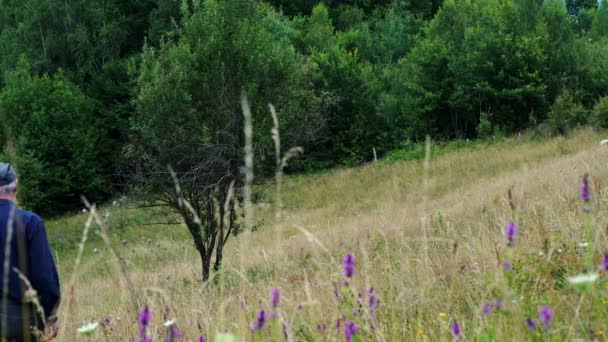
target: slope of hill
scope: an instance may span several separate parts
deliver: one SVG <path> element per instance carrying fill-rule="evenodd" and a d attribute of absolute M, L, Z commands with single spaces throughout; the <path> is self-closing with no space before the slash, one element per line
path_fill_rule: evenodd
<path fill-rule="evenodd" d="M 107 207 L 112 245 L 124 262 L 124 273 L 109 249 L 97 235 L 91 233 L 72 288 L 68 285 L 87 212 L 47 223 L 50 239 L 57 252 L 65 296 L 60 314 L 62 322 L 61 340 L 75 340 L 77 327 L 92 321 L 106 322 L 94 332 L 97 340 L 122 341 L 138 337 L 137 311 L 147 302 L 154 314 L 149 334 L 162 341 L 167 331 L 162 322 L 172 318 L 190 342 L 202 335 L 211 339 L 219 333 L 229 332 L 248 340 L 344 340 L 346 326 L 356 323 L 361 341 L 452 340 L 456 321 L 468 340 L 530 340 L 536 338 L 603 338 L 608 318 L 608 292 L 600 260 L 608 248 L 605 213 L 608 197 L 604 185 L 608 179 L 608 148 L 598 145 L 603 136 L 593 130 L 581 130 L 570 136 L 537 141 L 514 139 L 430 158 L 430 161 L 381 162 L 354 169 L 345 169 L 317 175 L 287 178 L 284 188 L 284 208 L 279 218 L 270 202 L 256 207 L 256 219 L 264 223 L 258 232 L 230 239 L 223 271 L 210 287 L 200 286 L 200 262 L 183 225 L 148 225 L 173 219 L 154 210 Z M 571 287 L 566 277 L 585 272 L 585 265 L 600 272 L 600 279 L 584 290 Z M 350 252 L 356 257 L 355 276 L 344 281 L 341 258 Z M 592 200 L 587 206 L 579 199 L 580 179 L 589 172 Z M 262 308 L 269 315 L 268 326 L 255 333 L 249 330 Z M 508 245 L 504 233 L 507 223 L 516 222 L 520 231 L 513 244 Z M 272 288 L 281 288 L 281 302 L 275 309 L 269 301 Z M 539 316 L 542 307 L 549 306 L 555 317 L 549 317 L 546 307 Z M 504 263 L 510 263 L 512 270 L 505 270 Z"/>

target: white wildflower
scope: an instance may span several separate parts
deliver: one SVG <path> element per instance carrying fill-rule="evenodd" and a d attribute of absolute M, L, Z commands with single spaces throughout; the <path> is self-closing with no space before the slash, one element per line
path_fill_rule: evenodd
<path fill-rule="evenodd" d="M 99 324 L 97 322 L 94 322 L 87 324 L 77 329 L 77 332 L 82 335 L 87 336 L 91 336 L 97 328 Z"/>

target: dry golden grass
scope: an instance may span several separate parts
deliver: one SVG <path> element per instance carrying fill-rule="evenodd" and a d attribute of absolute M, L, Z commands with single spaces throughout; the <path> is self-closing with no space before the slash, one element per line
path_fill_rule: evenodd
<path fill-rule="evenodd" d="M 559 274 L 581 273 L 583 259 L 575 247 L 585 239 L 585 221 L 595 228 L 595 255 L 599 257 L 608 247 L 605 230 L 608 221 L 605 217 L 608 194 L 602 184 L 608 180 L 608 149 L 598 143 L 604 137 L 589 129 L 572 135 L 538 142 L 512 140 L 432 158 L 426 171 L 423 162 L 381 163 L 308 177 L 285 178 L 283 186 L 284 213 L 278 220 L 270 207 L 257 206 L 256 217 L 266 222 L 259 232 L 231 239 L 225 251 L 224 270 L 217 283 L 204 289 L 200 284 L 200 259 L 188 239 L 164 240 L 165 229 L 185 229 L 157 227 L 157 240 L 115 247 L 125 259 L 136 290 L 153 309 L 153 328 L 162 327 L 162 312 L 168 309 L 167 319 L 174 319 L 192 342 L 199 336 L 197 321 L 203 325 L 203 334 L 209 338 L 225 330 L 247 340 L 282 340 L 280 329 L 270 329 L 256 337 L 247 329 L 259 309 L 268 309 L 271 288 L 280 287 L 283 295 L 279 315 L 289 323 L 289 340 L 329 341 L 345 339 L 335 328 L 336 320 L 352 310 L 334 297 L 334 286 L 342 287 L 341 257 L 351 251 L 357 256 L 357 271 L 353 287 L 361 292 L 372 285 L 382 300 L 373 332 L 367 324 L 360 324 L 362 340 L 392 341 L 450 339 L 449 322 L 457 318 L 469 339 L 528 340 L 535 336 L 525 328 L 524 318 L 536 315 L 539 305 L 550 304 L 556 312 L 556 324 L 551 328 L 554 338 L 602 338 L 608 316 L 608 289 L 599 289 L 578 302 L 581 296 L 561 283 Z M 98 263 L 107 263 L 110 256 L 106 251 L 85 258 L 75 285 L 73 312 L 68 312 L 64 299 L 59 318 L 66 323 L 60 340 L 87 340 L 74 334 L 77 326 L 110 317 L 110 330 L 98 330 L 93 340 L 125 341 L 137 336 L 137 313 L 129 305 L 129 297 L 123 277 L 116 271 L 98 275 L 86 271 Z M 592 174 L 595 212 L 589 216 L 581 211 L 577 192 L 582 174 Z M 511 315 L 480 316 L 481 305 L 501 297 Z M 515 248 L 506 249 L 503 234 L 505 224 L 512 219 L 519 223 L 521 231 Z M 511 275 L 503 272 L 499 263 L 509 258 L 516 269 Z M 329 326 L 326 331 L 317 332 L 317 323 Z M 60 267 L 67 269 L 72 260 L 62 260 Z M 64 285 L 70 275 L 61 274 Z"/>

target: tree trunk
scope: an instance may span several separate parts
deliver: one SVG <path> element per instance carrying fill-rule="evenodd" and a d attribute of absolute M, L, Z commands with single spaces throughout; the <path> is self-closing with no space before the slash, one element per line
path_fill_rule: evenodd
<path fill-rule="evenodd" d="M 202 281 L 205 282 L 209 279 L 210 275 L 210 258 L 207 258 L 206 253 L 199 251 L 200 257 L 201 257 L 202 267 Z"/>
<path fill-rule="evenodd" d="M 194 221 L 183 209 L 180 213 L 181 213 L 185 221 L 187 227 L 193 239 L 194 244 L 196 249 L 199 253 L 201 259 L 202 267 L 202 281 L 204 282 L 208 280 L 210 275 L 210 256 L 206 255 L 209 253 L 205 247 L 200 226 L 196 223 Z"/>
<path fill-rule="evenodd" d="M 216 259 L 214 265 L 214 272 L 218 272 L 220 270 L 223 256 L 223 244 L 221 244 L 217 246 L 216 255 Z"/>
<path fill-rule="evenodd" d="M 216 256 L 214 266 L 214 272 L 218 272 L 221 266 L 223 255 L 223 250 L 225 239 L 225 209 L 224 205 L 219 205 L 219 224 L 218 241 L 216 249 Z"/>

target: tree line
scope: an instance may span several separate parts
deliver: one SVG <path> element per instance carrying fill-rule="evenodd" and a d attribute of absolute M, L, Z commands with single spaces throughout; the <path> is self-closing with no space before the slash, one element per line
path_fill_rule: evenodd
<path fill-rule="evenodd" d="M 0 0 L 0 118 L 2 122 L 0 160 L 15 160 L 22 180 L 21 203 L 46 215 L 62 213 L 80 207 L 80 194 L 92 200 L 103 200 L 114 193 L 134 189 L 157 202 L 165 203 L 181 211 L 194 237 L 212 229 L 230 234 L 239 231 L 237 216 L 244 144 L 241 94 L 247 94 L 253 119 L 253 153 L 257 175 L 272 175 L 275 165 L 273 138 L 270 132 L 275 124 L 267 106 L 270 102 L 277 109 L 283 150 L 300 145 L 307 152 L 300 158 L 291 160 L 287 169 L 298 173 L 341 165 L 355 165 L 373 159 L 372 147 L 381 155 L 431 135 L 434 139 L 483 138 L 531 129 L 541 134 L 562 134 L 583 123 L 608 128 L 608 2 L 591 0 L 323 0 L 184 0 Z M 209 236 L 197 242 L 197 250 L 207 252 L 227 238 Z M 183 191 L 178 194 L 166 165 L 172 166 Z"/>

